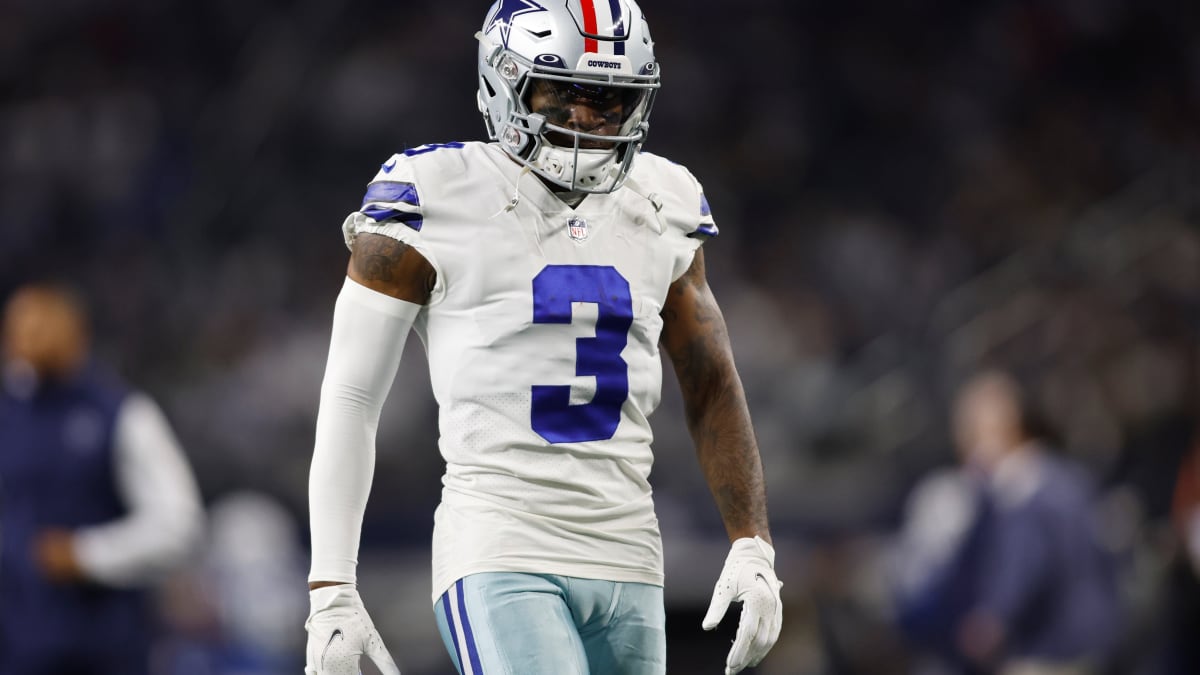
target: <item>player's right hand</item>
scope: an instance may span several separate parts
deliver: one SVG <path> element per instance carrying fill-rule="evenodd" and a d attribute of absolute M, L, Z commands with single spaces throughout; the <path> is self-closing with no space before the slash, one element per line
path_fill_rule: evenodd
<path fill-rule="evenodd" d="M 344 584 L 310 590 L 310 614 L 305 624 L 307 639 L 305 675 L 360 675 L 360 657 L 364 655 L 371 659 L 384 675 L 400 675 L 400 671 L 385 646 L 366 611 L 354 585 Z"/>

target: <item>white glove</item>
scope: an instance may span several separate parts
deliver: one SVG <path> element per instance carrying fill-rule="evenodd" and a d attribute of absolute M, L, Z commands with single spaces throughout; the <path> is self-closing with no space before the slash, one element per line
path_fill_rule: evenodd
<path fill-rule="evenodd" d="M 305 675 L 360 675 L 359 663 L 362 655 L 367 655 L 384 675 L 401 675 L 399 670 L 383 643 L 364 607 L 356 588 L 349 584 L 323 587 L 310 591 L 310 614 L 305 626 L 308 636 L 306 652 Z"/>
<path fill-rule="evenodd" d="M 733 645 L 727 658 L 725 675 L 733 675 L 748 667 L 758 665 L 779 638 L 782 622 L 781 583 L 777 578 L 773 568 L 775 553 L 770 544 L 758 536 L 752 538 L 741 538 L 734 541 L 716 585 L 710 606 L 702 622 L 704 630 L 712 630 L 720 623 L 731 602 L 742 602 L 741 618 Z"/>

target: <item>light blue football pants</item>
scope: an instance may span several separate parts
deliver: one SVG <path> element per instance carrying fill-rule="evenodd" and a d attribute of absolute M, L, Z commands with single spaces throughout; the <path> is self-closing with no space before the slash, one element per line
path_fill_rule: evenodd
<path fill-rule="evenodd" d="M 522 573 L 482 573 L 465 577 L 450 588 L 434 606 L 441 637 L 460 675 L 664 675 L 666 671 L 665 616 L 662 587 L 650 585 Z"/>

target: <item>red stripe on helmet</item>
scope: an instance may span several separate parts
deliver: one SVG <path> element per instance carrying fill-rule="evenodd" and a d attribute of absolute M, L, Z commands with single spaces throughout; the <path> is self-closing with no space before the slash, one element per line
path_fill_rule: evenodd
<path fill-rule="evenodd" d="M 581 0 L 581 6 L 583 14 L 584 28 L 584 32 L 593 35 L 597 35 L 597 17 L 594 0 Z M 598 40 L 591 38 L 585 38 L 585 52 L 594 53 L 598 53 Z"/>

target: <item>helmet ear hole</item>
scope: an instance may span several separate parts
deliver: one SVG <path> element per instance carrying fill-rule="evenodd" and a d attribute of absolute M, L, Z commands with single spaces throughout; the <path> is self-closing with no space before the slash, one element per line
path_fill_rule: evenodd
<path fill-rule="evenodd" d="M 481 84 L 482 88 L 486 89 L 488 97 L 496 97 L 496 92 L 487 80 L 487 79 L 481 76 Z"/>

